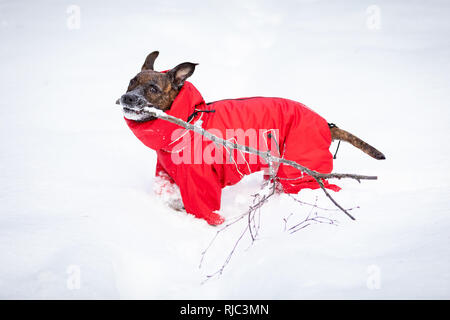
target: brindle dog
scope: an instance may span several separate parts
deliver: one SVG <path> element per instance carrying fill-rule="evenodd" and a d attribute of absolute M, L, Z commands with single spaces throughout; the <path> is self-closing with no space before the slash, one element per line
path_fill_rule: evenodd
<path fill-rule="evenodd" d="M 145 106 L 151 106 L 164 111 L 169 110 L 173 102 L 187 78 L 189 78 L 193 73 L 197 64 L 188 62 L 182 63 L 178 65 L 174 68 L 164 73 L 154 71 L 154 62 L 160 52 L 156 51 L 148 55 L 139 73 L 130 81 L 127 91 L 116 103 L 122 106 L 126 118 L 141 122 L 154 120 L 155 118 L 142 111 Z M 384 154 L 352 134 L 333 125 L 330 125 L 331 136 L 333 140 L 340 140 L 348 142 L 359 149 L 376 159 L 381 160 L 385 159 Z"/>

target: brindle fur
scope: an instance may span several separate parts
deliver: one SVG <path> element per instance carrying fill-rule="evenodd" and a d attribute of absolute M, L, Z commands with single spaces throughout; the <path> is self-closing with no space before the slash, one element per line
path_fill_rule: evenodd
<path fill-rule="evenodd" d="M 152 70 L 143 70 L 132 79 L 131 80 L 128 87 L 127 92 L 134 92 L 139 93 L 146 99 L 148 103 L 164 111 L 168 110 L 179 92 L 179 89 L 173 83 L 167 74 L 156 72 Z"/>
<path fill-rule="evenodd" d="M 139 110 L 146 106 L 152 106 L 161 110 L 165 111 L 169 110 L 185 80 L 193 74 L 196 64 L 188 62 L 180 64 L 166 73 L 154 72 L 154 60 L 159 56 L 159 51 L 154 51 L 147 56 L 140 72 L 131 80 L 126 93 L 116 102 L 124 107 L 124 109 L 138 117 L 134 120 L 143 122 L 153 120 L 156 118 L 146 116 L 145 113 L 140 114 Z M 340 140 L 348 142 L 372 157 L 379 160 L 385 159 L 384 154 L 352 134 L 335 126 L 330 129 L 333 140 Z M 126 98 L 131 96 L 137 97 L 136 103 L 132 104 L 127 103 Z"/>
<path fill-rule="evenodd" d="M 133 78 L 130 81 L 127 91 L 116 103 L 122 105 L 126 117 L 130 117 L 134 120 L 141 122 L 153 120 L 156 118 L 147 115 L 141 110 L 147 106 L 151 106 L 159 109 L 165 111 L 169 110 L 173 102 L 187 78 L 192 75 L 197 64 L 188 62 L 182 63 L 165 73 L 161 73 L 153 71 L 155 58 L 160 54 L 156 50 L 148 55 L 139 73 Z"/>
<path fill-rule="evenodd" d="M 332 140 L 340 140 L 348 142 L 357 148 L 361 150 L 370 156 L 378 160 L 385 160 L 385 155 L 375 148 L 365 142 L 359 138 L 348 132 L 337 127 L 333 127 L 330 129 L 331 133 Z"/>
<path fill-rule="evenodd" d="M 154 70 L 154 63 L 159 54 L 159 52 L 158 51 L 154 51 L 147 56 L 145 61 L 141 69 L 141 71 L 146 70 Z"/>

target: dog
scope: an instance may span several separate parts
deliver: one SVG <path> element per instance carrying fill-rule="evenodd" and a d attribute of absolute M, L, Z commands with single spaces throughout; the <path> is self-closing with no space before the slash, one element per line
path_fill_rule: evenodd
<path fill-rule="evenodd" d="M 152 107 L 192 124 L 200 126 L 206 130 L 230 142 L 253 147 L 298 163 L 312 170 L 323 173 L 328 173 L 332 171 L 333 158 L 329 150 L 332 140 L 346 141 L 377 160 L 385 159 L 384 154 L 354 135 L 331 124 L 308 107 L 298 102 L 281 98 L 256 97 L 222 100 L 210 103 L 206 103 L 196 88 L 187 80 L 195 71 L 196 63 L 184 62 L 169 70 L 161 72 L 154 71 L 154 63 L 160 52 L 154 51 L 147 56 L 140 72 L 130 80 L 127 90 L 116 102 L 122 107 L 125 120 L 136 137 L 147 146 L 157 152 L 156 176 L 163 186 L 160 190 L 179 195 L 178 205 L 171 205 L 176 209 L 185 211 L 207 221 L 211 225 L 221 225 L 225 219 L 216 212 L 220 209 L 221 191 L 224 187 L 238 183 L 244 176 L 262 170 L 266 171 L 264 177 L 277 183 L 281 191 L 287 193 L 296 193 L 305 188 L 316 189 L 320 186 L 312 177 L 284 164 L 276 166 L 269 165 L 262 158 L 218 145 L 198 134 L 166 121 L 154 117 L 145 111 L 145 107 Z M 323 180 L 324 187 L 339 192 L 339 187 Z"/>

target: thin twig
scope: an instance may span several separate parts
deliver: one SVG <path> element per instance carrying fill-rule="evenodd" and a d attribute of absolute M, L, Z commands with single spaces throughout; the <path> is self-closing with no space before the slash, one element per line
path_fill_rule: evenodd
<path fill-rule="evenodd" d="M 316 211 L 314 214 L 315 215 L 311 217 L 311 211 L 304 220 L 291 227 L 286 231 L 289 231 L 291 235 L 292 234 L 309 226 L 313 223 L 318 223 L 323 224 L 323 223 L 337 226 L 337 220 L 332 219 L 318 215 Z"/>
<path fill-rule="evenodd" d="M 307 202 L 302 201 L 298 199 L 293 195 L 291 194 L 286 194 L 296 202 L 302 205 L 312 206 L 312 207 L 325 211 L 340 211 L 340 209 L 325 208 L 323 207 L 317 206 L 316 204 L 312 204 Z M 357 207 L 354 207 L 346 209 L 348 211 L 361 208 L 359 206 L 355 206 Z"/>
<path fill-rule="evenodd" d="M 353 179 L 359 182 L 362 180 L 376 180 L 377 176 L 370 176 L 354 174 L 340 173 L 330 173 L 326 174 L 317 172 L 301 165 L 293 161 L 274 156 L 268 151 L 261 151 L 252 147 L 238 144 L 221 138 L 209 132 L 198 125 L 188 123 L 180 119 L 167 114 L 160 110 L 153 107 L 144 107 L 143 111 L 154 117 L 176 124 L 188 130 L 195 132 L 204 136 L 212 141 L 216 144 L 220 144 L 229 149 L 236 149 L 248 153 L 257 155 L 264 159 L 270 166 L 273 162 L 282 163 L 291 166 L 313 177 L 325 194 L 337 208 L 338 208 L 353 220 L 356 219 L 341 206 L 337 202 L 329 193 L 326 189 L 322 181 L 324 179 L 329 179 L 334 178 L 339 179 L 348 178 Z"/>
<path fill-rule="evenodd" d="M 265 195 L 255 194 L 254 196 L 253 205 L 248 208 L 247 212 L 239 216 L 234 220 L 223 227 L 222 229 L 218 230 L 206 249 L 202 253 L 202 255 L 200 263 L 199 268 L 201 268 L 203 262 L 206 254 L 221 232 L 225 230 L 234 224 L 242 219 L 247 216 L 248 220 L 244 229 L 241 234 L 236 241 L 234 245 L 221 267 L 215 272 L 209 275 L 207 275 L 206 279 L 202 283 L 202 284 L 215 276 L 220 275 L 224 272 L 223 271 L 230 261 L 237 247 L 247 232 L 248 231 L 251 237 L 252 245 L 256 239 L 259 229 L 252 230 L 252 225 L 254 222 L 255 216 L 255 212 L 259 210 L 275 193 L 275 183 L 273 183 L 271 187 L 271 191 L 269 194 Z M 259 199 L 256 203 L 255 199 Z"/>
<path fill-rule="evenodd" d="M 269 151 L 261 151 L 252 147 L 238 144 L 229 140 L 225 140 L 207 131 L 197 124 L 190 124 L 180 119 L 167 114 L 160 110 L 152 107 L 144 107 L 143 111 L 154 117 L 176 124 L 190 131 L 200 134 L 215 143 L 217 146 L 222 145 L 229 152 L 231 158 L 233 149 L 239 150 L 246 153 L 257 155 L 267 162 L 269 167 L 270 179 L 272 183 L 271 192 L 267 195 L 256 194 L 252 206 L 250 206 L 247 212 L 237 217 L 218 230 L 206 248 L 202 253 L 199 268 L 201 268 L 206 254 L 218 237 L 222 232 L 243 219 L 247 216 L 247 221 L 246 226 L 236 241 L 233 247 L 219 270 L 207 276 L 203 283 L 217 275 L 221 275 L 226 266 L 228 265 L 236 249 L 246 233 L 249 232 L 253 244 L 258 235 L 260 224 L 260 212 L 261 208 L 275 193 L 278 179 L 272 165 L 275 163 L 289 165 L 310 176 L 316 181 L 322 190 L 335 206 L 353 220 L 356 220 L 352 215 L 348 213 L 349 209 L 344 209 L 329 193 L 326 189 L 323 182 L 324 179 L 342 179 L 344 178 L 353 179 L 359 182 L 362 180 L 376 180 L 377 176 L 371 176 L 343 173 L 330 173 L 326 174 L 317 172 L 301 165 L 293 161 L 272 155 Z M 310 216 L 314 208 L 318 208 L 317 203 L 313 205 L 306 219 L 287 229 L 287 223 L 290 216 L 284 219 L 285 223 L 285 230 L 289 231 L 293 233 L 305 228 L 313 223 L 326 223 L 334 225 L 337 224 L 335 220 L 319 216 L 315 213 L 313 217 Z M 258 224 L 256 224 L 256 219 L 258 219 Z M 256 218 L 257 213 L 259 218 Z"/>

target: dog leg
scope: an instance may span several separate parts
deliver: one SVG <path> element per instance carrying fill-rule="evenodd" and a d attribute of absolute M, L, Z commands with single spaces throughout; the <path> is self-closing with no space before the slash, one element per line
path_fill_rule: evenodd
<path fill-rule="evenodd" d="M 155 179 L 154 184 L 154 191 L 163 201 L 167 205 L 171 208 L 177 211 L 183 212 L 185 209 L 183 204 L 179 187 L 175 183 L 171 181 L 170 177 L 165 173 L 161 172 Z"/>

